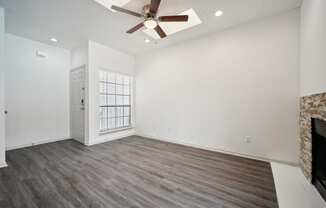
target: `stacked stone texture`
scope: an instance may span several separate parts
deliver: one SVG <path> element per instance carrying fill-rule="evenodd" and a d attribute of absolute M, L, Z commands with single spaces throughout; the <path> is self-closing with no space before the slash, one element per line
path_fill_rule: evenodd
<path fill-rule="evenodd" d="M 311 181 L 312 159 L 312 137 L 311 118 L 316 118 L 321 119 L 326 121 L 326 93 L 321 93 L 323 94 L 319 94 L 308 96 L 302 97 L 300 103 L 300 165 L 302 169 L 304 174 L 310 182 Z"/>

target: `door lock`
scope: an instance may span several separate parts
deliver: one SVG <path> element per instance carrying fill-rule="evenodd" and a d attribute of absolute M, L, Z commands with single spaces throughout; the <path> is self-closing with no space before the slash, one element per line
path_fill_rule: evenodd
<path fill-rule="evenodd" d="M 8 111 L 6 110 L 5 109 L 4 114 L 8 114 Z"/>

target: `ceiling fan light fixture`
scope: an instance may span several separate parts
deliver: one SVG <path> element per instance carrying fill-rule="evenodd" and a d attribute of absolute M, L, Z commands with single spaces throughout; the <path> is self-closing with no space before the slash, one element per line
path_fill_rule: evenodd
<path fill-rule="evenodd" d="M 152 19 L 149 19 L 144 22 L 145 27 L 149 29 L 153 29 L 157 27 L 158 24 L 156 20 Z"/>

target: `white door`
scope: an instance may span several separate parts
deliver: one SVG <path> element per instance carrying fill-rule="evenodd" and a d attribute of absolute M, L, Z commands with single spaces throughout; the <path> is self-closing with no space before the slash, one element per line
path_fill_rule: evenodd
<path fill-rule="evenodd" d="M 5 106 L 4 108 L 5 103 L 4 98 L 5 98 L 4 93 L 4 47 L 4 11 L 1 7 L 0 10 L 0 168 L 4 166 L 5 166 L 5 115 L 4 110 L 5 112 Z"/>
<path fill-rule="evenodd" d="M 85 101 L 85 67 L 82 67 L 71 70 L 70 75 L 70 106 L 71 112 L 70 125 L 71 137 L 76 140 L 84 144 L 84 131 Z"/>

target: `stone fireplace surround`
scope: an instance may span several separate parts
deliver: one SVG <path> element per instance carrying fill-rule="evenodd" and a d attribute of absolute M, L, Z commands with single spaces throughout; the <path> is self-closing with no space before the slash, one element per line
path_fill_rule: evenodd
<path fill-rule="evenodd" d="M 308 96 L 305 96 L 300 99 L 300 165 L 302 169 L 304 174 L 310 182 L 312 178 L 312 137 L 311 118 L 317 118 L 326 121 L 326 93 L 317 94 Z"/>

